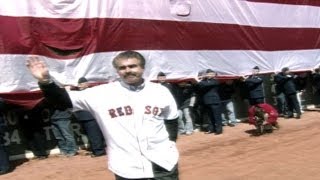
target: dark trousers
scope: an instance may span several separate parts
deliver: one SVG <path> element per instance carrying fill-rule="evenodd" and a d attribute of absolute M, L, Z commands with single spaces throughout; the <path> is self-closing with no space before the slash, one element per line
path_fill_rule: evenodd
<path fill-rule="evenodd" d="M 94 155 L 100 155 L 105 154 L 105 140 L 99 126 L 95 120 L 86 120 L 84 121 L 79 121 L 83 128 L 88 138 L 88 140 L 90 144 L 91 150 Z"/>
<path fill-rule="evenodd" d="M 279 93 L 281 94 L 276 95 L 277 107 L 278 113 L 281 114 L 286 114 L 286 108 L 287 110 L 286 105 L 287 107 L 286 103 L 286 99 L 284 94 L 283 93 Z"/>
<path fill-rule="evenodd" d="M 29 147 L 35 156 L 47 156 L 46 149 L 46 143 L 45 134 L 43 130 L 43 123 L 42 119 L 38 118 L 40 119 L 22 119 L 19 122 L 22 127 L 22 131 L 27 141 Z"/>
<path fill-rule="evenodd" d="M 153 166 L 154 178 L 146 178 L 134 179 L 124 178 L 117 175 L 115 175 L 115 180 L 179 180 L 179 178 L 178 165 L 175 166 L 171 171 L 167 171 L 167 170 L 153 163 L 152 166 Z"/>
<path fill-rule="evenodd" d="M 249 98 L 249 104 L 252 106 L 258 104 L 264 103 L 265 102 L 263 97 L 261 98 Z"/>
<path fill-rule="evenodd" d="M 206 106 L 208 110 L 209 118 L 211 123 L 209 129 L 209 131 L 213 131 L 217 133 L 221 133 L 222 131 L 222 125 L 221 108 L 221 104 L 208 104 Z"/>
<path fill-rule="evenodd" d="M 294 110 L 297 114 L 301 114 L 301 111 L 300 106 L 298 101 L 297 96 L 296 94 L 288 94 L 290 95 L 286 95 L 286 99 L 288 106 L 288 116 L 293 116 L 293 112 Z"/>
<path fill-rule="evenodd" d="M 194 117 L 194 127 L 195 129 L 206 130 L 208 129 L 208 123 L 209 125 L 208 119 L 208 115 L 207 110 L 204 106 L 204 104 L 203 106 L 202 104 L 197 106 L 193 108 L 190 109 L 193 111 Z"/>
<path fill-rule="evenodd" d="M 5 134 L 5 123 L 3 118 L 1 117 L 0 118 L 0 169 L 1 173 L 2 171 L 4 172 L 8 171 L 9 167 L 9 155 L 4 145 L 4 140 L 3 138 Z M 0 115 L 1 116 L 1 113 Z"/>

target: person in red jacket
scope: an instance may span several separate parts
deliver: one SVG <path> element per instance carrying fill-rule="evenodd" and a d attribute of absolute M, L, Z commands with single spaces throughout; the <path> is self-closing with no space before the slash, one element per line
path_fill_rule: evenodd
<path fill-rule="evenodd" d="M 278 113 L 276 109 L 270 105 L 266 103 L 261 103 L 250 107 L 249 110 L 249 124 L 255 125 L 257 127 L 257 131 L 260 135 L 261 134 L 264 132 L 272 132 L 273 130 L 273 128 L 279 129 L 280 128 L 278 123 L 277 121 L 278 117 Z"/>

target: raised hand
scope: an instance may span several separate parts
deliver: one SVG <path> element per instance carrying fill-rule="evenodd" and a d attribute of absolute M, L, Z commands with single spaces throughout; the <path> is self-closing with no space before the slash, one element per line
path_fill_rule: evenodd
<path fill-rule="evenodd" d="M 35 78 L 40 82 L 44 82 L 49 80 L 50 78 L 50 76 L 48 68 L 45 62 L 38 57 L 36 56 L 32 56 L 27 59 L 27 64 L 26 64 L 28 68 L 33 76 Z"/>

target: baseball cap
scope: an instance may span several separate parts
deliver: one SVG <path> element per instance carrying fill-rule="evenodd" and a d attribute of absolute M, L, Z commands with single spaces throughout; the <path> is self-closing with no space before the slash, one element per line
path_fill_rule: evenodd
<path fill-rule="evenodd" d="M 78 83 L 80 84 L 81 83 L 88 82 L 88 81 L 85 77 L 81 77 L 80 79 L 79 77 Z"/>
<path fill-rule="evenodd" d="M 253 69 L 259 70 L 261 69 L 257 66 L 254 66 Z"/>
<path fill-rule="evenodd" d="M 165 73 L 161 72 L 159 72 L 157 76 L 166 76 Z"/>
<path fill-rule="evenodd" d="M 208 69 L 204 72 L 209 73 L 214 73 L 216 72 L 211 69 Z"/>
<path fill-rule="evenodd" d="M 281 71 L 284 72 L 289 71 L 289 68 L 288 67 L 284 67 L 284 69 L 283 67 Z"/>

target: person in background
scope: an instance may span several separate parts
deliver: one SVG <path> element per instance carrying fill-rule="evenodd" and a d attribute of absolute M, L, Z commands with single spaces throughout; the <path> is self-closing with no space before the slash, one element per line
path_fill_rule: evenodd
<path fill-rule="evenodd" d="M 280 117 L 284 117 L 287 113 L 287 106 L 286 99 L 284 93 L 283 86 L 277 82 L 275 80 L 275 75 L 277 74 L 272 74 L 271 76 L 271 80 L 272 84 L 271 91 L 272 91 L 275 98 L 276 106 L 279 116 Z"/>
<path fill-rule="evenodd" d="M 272 132 L 273 130 L 273 128 L 279 129 L 280 127 L 277 121 L 278 117 L 278 113 L 276 109 L 270 105 L 266 103 L 260 103 L 262 104 L 257 104 L 249 108 L 249 124 L 255 125 L 259 134 L 261 134 L 265 132 Z"/>
<path fill-rule="evenodd" d="M 71 157 L 77 155 L 78 148 L 74 137 L 74 134 L 71 128 L 71 123 L 72 113 L 66 108 L 62 106 L 54 105 L 56 106 L 51 107 L 50 111 L 51 115 L 50 120 L 52 128 L 52 131 L 56 140 L 57 140 L 58 146 L 60 150 L 62 156 L 69 157 Z"/>
<path fill-rule="evenodd" d="M 45 107 L 43 101 L 39 103 L 32 109 L 24 112 L 23 111 L 22 116 L 23 116 L 19 122 L 19 123 L 22 127 L 22 131 L 27 141 L 29 147 L 37 159 L 43 159 L 47 158 L 48 155 L 46 151 L 47 150 L 46 143 L 46 139 L 44 129 L 43 131 L 44 123 L 42 113 Z"/>
<path fill-rule="evenodd" d="M 3 99 L 1 97 L 0 100 L 0 175 L 2 175 L 8 173 L 10 169 L 9 159 L 9 155 L 4 144 L 4 138 L 6 130 L 6 125 L 4 115 L 3 113 L 5 109 L 5 103 Z"/>
<path fill-rule="evenodd" d="M 178 102 L 177 97 L 179 93 L 178 94 L 178 89 L 179 87 L 175 84 L 168 82 L 167 83 L 167 78 L 165 73 L 161 72 L 159 72 L 157 76 L 157 82 L 164 86 L 168 88 L 171 93 L 176 100 L 177 103 L 177 100 Z"/>
<path fill-rule="evenodd" d="M 297 92 L 296 87 L 294 81 L 294 77 L 291 73 L 288 67 L 283 67 L 285 68 L 282 68 L 281 72 L 275 75 L 274 80 L 280 87 L 285 95 L 287 104 L 288 104 L 288 112 L 285 118 L 293 118 L 294 116 L 294 111 L 297 113 L 296 118 L 296 119 L 300 119 L 301 117 L 301 111 L 297 97 Z"/>
<path fill-rule="evenodd" d="M 209 130 L 209 121 L 207 109 L 205 107 L 202 100 L 201 93 L 198 86 L 196 85 L 194 86 L 195 94 L 195 104 L 193 108 L 191 109 L 193 113 L 194 117 L 194 132 L 205 131 L 205 132 Z M 198 74 L 197 79 L 199 81 L 203 80 L 203 77 L 205 77 L 206 71 L 205 69 L 204 71 L 200 71 Z"/>
<path fill-rule="evenodd" d="M 265 101 L 264 88 L 263 83 L 263 79 L 259 76 L 260 68 L 257 66 L 255 66 L 252 70 L 252 75 L 248 76 L 244 76 L 241 78 L 242 80 L 245 84 L 248 90 L 249 95 L 248 97 L 249 103 L 251 106 L 257 104 L 264 103 Z"/>
<path fill-rule="evenodd" d="M 182 108 L 181 109 L 182 103 L 182 95 L 182 88 L 175 83 L 168 82 L 167 79 L 166 74 L 162 72 L 159 72 L 157 76 L 157 82 L 168 89 L 171 93 L 174 98 L 177 105 L 179 115 L 178 122 L 179 124 L 178 129 L 178 134 L 186 134 L 186 133 L 183 120 L 184 116 L 184 114 Z"/>
<path fill-rule="evenodd" d="M 182 91 L 182 96 L 181 98 L 182 104 L 180 108 L 180 111 L 181 109 L 183 115 L 182 117 L 178 119 L 179 134 L 183 134 L 190 135 L 192 134 L 194 129 L 193 126 L 193 119 L 192 108 L 194 107 L 195 103 L 195 95 L 194 86 L 192 82 L 188 81 L 184 81 L 184 82 L 179 83 L 179 85 Z"/>
<path fill-rule="evenodd" d="M 315 98 L 315 107 L 319 108 L 320 106 L 320 65 L 319 67 L 314 69 L 313 71 L 312 69 L 312 83 L 313 91 Z"/>
<path fill-rule="evenodd" d="M 225 82 L 220 84 L 219 91 L 219 95 L 221 99 L 222 117 L 223 125 L 227 125 L 231 127 L 233 127 L 236 125 L 237 121 L 235 115 L 234 105 L 232 99 L 232 97 L 235 92 L 234 83 L 233 85 L 233 80 L 226 80 Z"/>
<path fill-rule="evenodd" d="M 105 147 L 106 147 L 105 142 L 105 140 L 97 122 L 90 112 L 83 110 L 80 110 L 73 112 L 74 115 L 83 128 L 88 138 L 89 144 L 90 144 L 90 148 L 92 152 L 91 157 L 97 157 L 102 156 L 106 154 Z M 89 87 L 88 82 L 88 81 L 85 77 L 81 77 L 78 81 L 78 86 L 75 90 L 82 91 L 88 88 Z"/>
<path fill-rule="evenodd" d="M 294 79 L 294 82 L 296 87 L 297 93 L 297 97 L 301 112 L 302 114 L 306 108 L 307 110 L 307 106 L 305 101 L 306 91 L 308 79 L 308 73 L 304 72 L 300 73 L 298 73 Z"/>
<path fill-rule="evenodd" d="M 199 90 L 200 95 L 202 102 L 204 106 L 207 110 L 209 117 L 211 123 L 209 129 L 206 133 L 206 134 L 210 134 L 214 133 L 215 135 L 219 135 L 223 133 L 222 121 L 221 116 L 221 101 L 218 93 L 219 85 L 219 81 L 215 78 L 217 77 L 217 73 L 211 69 L 207 69 L 206 72 L 205 76 L 198 82 L 197 87 Z"/>

